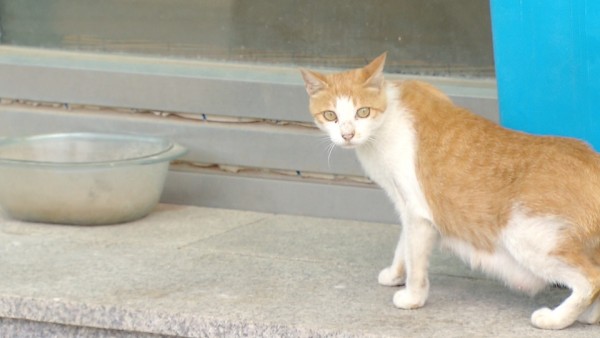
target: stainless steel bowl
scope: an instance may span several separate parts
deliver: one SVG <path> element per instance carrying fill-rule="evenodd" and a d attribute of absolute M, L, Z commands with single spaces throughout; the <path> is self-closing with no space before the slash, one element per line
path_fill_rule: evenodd
<path fill-rule="evenodd" d="M 161 138 L 106 134 L 84 133 L 42 135 L 24 138 L 0 139 L 0 208 L 9 216 L 16 219 L 35 222 L 86 225 L 116 224 L 145 217 L 157 204 L 163 189 L 169 162 L 187 152 L 184 147 Z"/>

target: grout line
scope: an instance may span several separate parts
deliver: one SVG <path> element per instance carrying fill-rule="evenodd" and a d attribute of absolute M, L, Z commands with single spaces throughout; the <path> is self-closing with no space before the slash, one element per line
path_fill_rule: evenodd
<path fill-rule="evenodd" d="M 185 248 L 194 244 L 200 243 L 220 236 L 227 234 L 247 226 L 250 226 L 261 222 L 276 216 L 274 215 L 270 215 L 268 216 L 259 218 L 259 219 L 254 220 L 247 223 L 241 224 L 235 227 L 229 229 L 225 231 L 215 234 L 196 240 L 181 245 L 177 247 L 178 250 L 181 249 Z"/>

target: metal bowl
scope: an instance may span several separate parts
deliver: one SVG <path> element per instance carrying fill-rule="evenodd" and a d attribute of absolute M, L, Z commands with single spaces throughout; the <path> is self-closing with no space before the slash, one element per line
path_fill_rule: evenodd
<path fill-rule="evenodd" d="M 151 212 L 158 202 L 163 188 L 170 161 L 182 155 L 187 151 L 184 147 L 161 138 L 91 133 L 69 133 L 44 135 L 22 138 L 11 138 L 0 140 L 0 208 L 11 218 L 27 221 L 80 225 L 97 225 L 121 223 L 139 219 Z"/>

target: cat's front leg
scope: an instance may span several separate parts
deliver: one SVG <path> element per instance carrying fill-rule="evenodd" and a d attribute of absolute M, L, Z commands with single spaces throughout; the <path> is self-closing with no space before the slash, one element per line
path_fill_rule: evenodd
<path fill-rule="evenodd" d="M 386 286 L 400 286 L 405 284 L 406 272 L 404 256 L 405 245 L 404 244 L 405 239 L 404 230 L 402 230 L 397 244 L 391 266 L 388 267 L 381 270 L 378 276 L 378 284 Z M 391 196 L 394 196 L 393 200 L 396 201 L 396 208 L 401 218 L 401 224 L 403 225 L 408 222 L 408 215 L 409 215 L 407 207 L 401 194 L 396 190 L 392 190 Z"/>
<path fill-rule="evenodd" d="M 425 304 L 429 291 L 429 281 L 428 277 L 429 257 L 439 234 L 428 220 L 421 218 L 411 218 L 403 225 L 403 239 L 402 244 L 406 273 L 405 288 L 396 292 L 392 301 L 396 307 L 404 309 L 413 309 L 421 307 Z"/>
<path fill-rule="evenodd" d="M 378 276 L 378 284 L 386 286 L 397 286 L 404 285 L 406 276 L 404 258 L 404 247 L 403 243 L 404 239 L 403 232 L 401 232 L 399 240 L 395 251 L 393 260 L 391 266 L 388 267 L 382 270 L 381 271 Z"/>

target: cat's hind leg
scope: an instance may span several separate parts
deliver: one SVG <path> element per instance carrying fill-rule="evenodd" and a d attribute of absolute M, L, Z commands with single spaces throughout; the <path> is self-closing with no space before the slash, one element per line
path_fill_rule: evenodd
<path fill-rule="evenodd" d="M 578 319 L 583 321 L 594 322 L 598 317 L 596 301 L 600 292 L 600 279 L 594 276 L 600 276 L 600 271 L 588 271 L 584 268 L 571 266 L 570 263 L 565 264 L 562 262 L 557 261 L 553 263 L 558 267 L 554 270 L 556 274 L 554 279 L 570 288 L 573 292 L 560 305 L 553 309 L 543 308 L 536 311 L 532 314 L 531 320 L 533 325 L 539 328 L 546 329 L 562 329 L 571 325 Z"/>
<path fill-rule="evenodd" d="M 600 291 L 600 270 L 582 249 L 582 245 L 574 240 L 569 241 L 564 231 L 571 225 L 556 217 L 530 217 L 523 213 L 516 212 L 513 216 L 503 234 L 503 242 L 506 248 L 517 261 L 536 275 L 549 283 L 558 283 L 566 286 L 573 291 L 560 305 L 553 309 L 543 308 L 534 312 L 531 317 L 531 321 L 534 326 L 544 329 L 561 329 L 569 326 L 577 320 L 597 298 Z"/>
<path fill-rule="evenodd" d="M 579 322 L 587 324 L 596 324 L 600 322 L 600 299 L 597 298 L 577 319 Z"/>
<path fill-rule="evenodd" d="M 577 320 L 582 323 L 589 324 L 596 324 L 600 323 L 600 295 L 586 310 L 586 311 L 579 316 Z M 597 245 L 595 249 L 588 250 L 590 257 L 594 262 L 595 266 L 600 266 L 600 246 Z"/>

